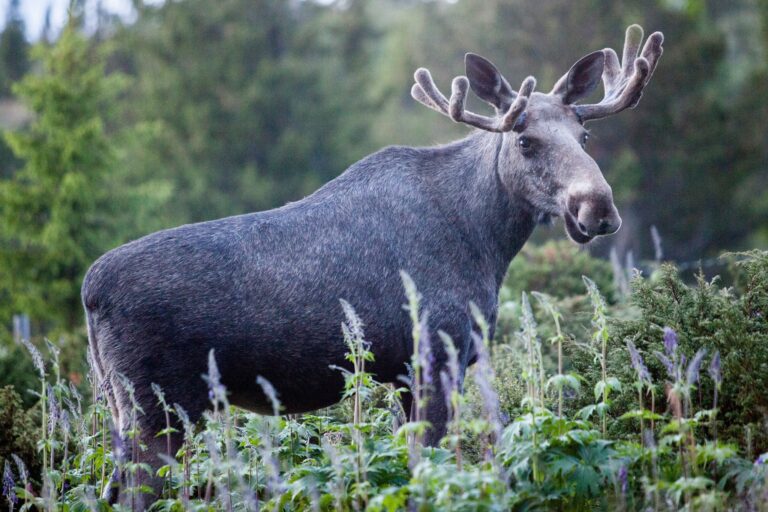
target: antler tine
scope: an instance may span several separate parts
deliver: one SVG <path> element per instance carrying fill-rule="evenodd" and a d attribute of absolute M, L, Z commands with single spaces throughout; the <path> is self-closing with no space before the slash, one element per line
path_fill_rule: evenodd
<path fill-rule="evenodd" d="M 431 102 L 434 106 L 426 105 L 432 108 L 438 107 L 437 110 L 447 115 L 449 105 L 448 101 L 442 93 L 438 89 L 433 80 L 429 71 L 425 68 L 418 68 L 414 75 L 414 78 L 417 84 L 425 95 Z M 417 97 L 413 97 L 424 104 L 424 102 Z"/>
<path fill-rule="evenodd" d="M 500 131 L 505 132 L 509 131 L 513 129 L 518 119 L 526 109 L 528 100 L 534 89 L 536 84 L 535 78 L 529 75 L 522 83 L 517 97 L 506 113 L 502 118 L 500 124 Z"/>
<path fill-rule="evenodd" d="M 661 32 L 655 32 L 648 39 L 640 52 L 640 46 L 643 39 L 643 29 L 638 25 L 632 25 L 627 28 L 621 64 L 615 51 L 609 48 L 604 49 L 605 60 L 602 78 L 604 87 L 604 97 L 598 104 L 580 105 L 574 107 L 581 120 L 587 120 L 603 118 L 629 108 L 634 108 L 640 100 L 644 88 L 650 79 L 663 52 L 663 36 Z"/>
<path fill-rule="evenodd" d="M 455 77 L 452 83 L 452 92 L 449 104 L 449 115 L 454 121 L 466 124 L 488 131 L 496 132 L 499 131 L 497 126 L 498 122 L 496 119 L 476 114 L 470 111 L 466 110 L 465 106 L 467 93 L 469 86 L 469 82 L 467 78 L 463 76 Z"/>
<path fill-rule="evenodd" d="M 535 86 L 535 79 L 531 77 L 526 78 L 522 85 L 516 99 L 503 116 L 499 117 L 489 117 L 476 114 L 466 109 L 466 99 L 470 81 L 464 76 L 459 76 L 453 79 L 450 100 L 446 99 L 436 86 L 428 70 L 424 68 L 419 68 L 414 75 L 416 83 L 412 86 L 411 97 L 428 107 L 449 116 L 456 122 L 462 123 L 491 132 L 506 132 L 512 130 L 519 116 L 524 112 L 529 98 Z"/>
<path fill-rule="evenodd" d="M 636 24 L 633 24 L 628 27 L 625 34 L 625 41 L 622 56 L 622 75 L 629 76 L 633 72 L 635 59 L 637 58 L 639 50 L 643 40 L 644 34 L 642 27 Z"/>
<path fill-rule="evenodd" d="M 440 113 L 447 114 L 447 113 L 439 108 L 430 98 L 424 91 L 418 83 L 414 83 L 411 89 L 411 96 L 416 100 L 426 106 Z"/>
<path fill-rule="evenodd" d="M 455 78 L 452 84 L 452 93 L 449 105 L 450 117 L 455 121 L 470 125 L 488 131 L 502 133 L 512 130 L 517 120 L 527 106 L 528 100 L 535 86 L 535 80 L 532 76 L 525 79 L 515 100 L 503 116 L 493 118 L 479 115 L 465 109 L 466 95 L 469 85 L 468 79 L 462 75 Z"/>

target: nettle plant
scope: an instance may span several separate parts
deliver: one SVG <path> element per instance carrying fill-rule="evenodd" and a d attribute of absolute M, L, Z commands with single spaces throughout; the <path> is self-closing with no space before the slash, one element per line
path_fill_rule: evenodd
<path fill-rule="evenodd" d="M 584 280 L 593 308 L 593 328 L 581 346 L 569 343 L 571 336 L 560 331 L 550 339 L 560 362 L 554 373 L 543 365 L 544 344 L 531 303 L 524 294 L 520 331 L 513 349 L 524 366 L 519 378 L 525 390 L 518 417 L 504 418 L 496 388 L 500 381 L 489 351 L 489 324 L 473 306 L 478 363 L 469 376 L 477 405 L 462 396 L 451 337 L 426 328 L 428 315 L 413 279 L 402 275 L 414 341 L 409 381 L 402 384 L 414 390 L 415 414 L 405 419 L 398 395 L 402 388 L 377 382 L 367 370 L 373 359 L 362 321 L 351 304 L 343 304 L 345 319 L 341 327 L 351 366 L 335 370 L 343 374 L 350 413 L 346 419 L 333 415 L 281 416 L 280 395 L 265 378 L 258 381 L 270 401 L 274 416 L 261 416 L 231 407 L 213 351 L 209 355 L 206 378 L 211 410 L 195 425 L 181 406 L 168 402 L 161 388 L 153 386 L 154 396 L 166 416 L 166 428 L 154 434 L 162 441 L 173 433 L 174 417 L 182 427 L 183 445 L 175 452 L 167 448 L 158 456 L 165 462 L 153 475 L 164 482 L 160 496 L 151 506 L 155 510 L 478 510 L 540 509 L 705 510 L 727 508 L 766 510 L 768 491 L 768 454 L 743 458 L 735 445 L 723 441 L 717 426 L 721 396 L 725 389 L 723 356 L 714 350 L 688 350 L 673 327 L 655 328 L 659 349 L 640 350 L 639 340 L 625 339 L 623 343 L 611 334 L 609 311 L 592 281 Z M 141 407 L 134 405 L 131 433 L 125 440 L 115 432 L 102 393 L 93 385 L 94 403 L 86 405 L 77 390 L 58 375 L 55 345 L 48 346 L 52 361 L 46 361 L 34 345 L 28 345 L 41 375 L 40 398 L 46 409 L 40 426 L 38 452 L 46 464 L 41 474 L 28 474 L 32 463 L 13 456 L 3 462 L 3 497 L 10 510 L 46 509 L 105 510 L 111 506 L 100 497 L 115 467 L 129 475 L 126 493 L 138 495 L 147 492 L 130 475 L 153 470 L 130 455 L 141 451 Z M 434 400 L 442 400 L 450 410 L 447 433 L 438 447 L 424 447 L 426 420 L 418 411 Z M 593 360 L 595 378 L 565 371 L 574 350 Z M 436 375 L 428 339 L 438 336 L 449 354 L 448 368 Z M 541 319 L 559 324 L 562 319 L 555 299 L 536 293 Z M 577 411 L 564 401 L 564 394 L 595 402 Z M 612 398 L 624 393 L 636 396 L 627 408 Z M 700 407 L 699 393 L 712 392 L 712 407 Z M 628 368 L 613 367 L 616 353 L 624 355 Z M 129 499 L 114 509 L 137 509 Z M 618 429 L 627 435 L 610 435 Z M 662 372 L 650 370 L 660 364 Z"/>

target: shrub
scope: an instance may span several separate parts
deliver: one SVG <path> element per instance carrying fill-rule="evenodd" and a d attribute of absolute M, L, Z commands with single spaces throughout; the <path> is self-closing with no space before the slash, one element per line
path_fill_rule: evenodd
<path fill-rule="evenodd" d="M 611 265 L 607 261 L 593 257 L 589 253 L 570 242 L 564 241 L 550 241 L 540 246 L 527 244 L 513 260 L 510 266 L 504 282 L 504 289 L 501 299 L 518 299 L 523 291 L 538 291 L 559 299 L 583 295 L 585 291 L 582 276 L 588 276 L 594 281 L 610 303 L 615 303 L 613 288 L 613 273 Z"/>
<path fill-rule="evenodd" d="M 33 413 L 24 409 L 21 398 L 12 385 L 0 388 L 0 469 L 7 462 L 15 465 L 12 456 L 14 455 L 21 459 L 32 471 L 35 477 L 41 466 L 35 462 L 37 458 L 35 453 L 37 427 L 33 418 Z"/>
<path fill-rule="evenodd" d="M 0 339 L 0 387 L 8 386 L 13 388 L 21 398 L 23 406 L 27 408 L 31 407 L 37 400 L 35 396 L 27 390 L 39 388 L 39 382 L 37 378 L 37 373 L 29 357 L 28 353 L 22 346 L 10 341 Z"/>
<path fill-rule="evenodd" d="M 768 394 L 765 389 L 768 379 L 768 251 L 755 251 L 732 256 L 735 288 L 723 287 L 717 277 L 708 281 L 700 274 L 692 287 L 683 282 L 674 266 L 664 264 L 651 279 L 635 278 L 631 303 L 640 311 L 640 317 L 633 319 L 613 318 L 611 328 L 611 337 L 615 348 L 614 367 L 628 369 L 629 361 L 622 347 L 625 339 L 631 339 L 644 353 L 663 352 L 663 327 L 671 327 L 677 334 L 681 351 L 690 359 L 699 349 L 706 349 L 710 357 L 718 350 L 721 360 L 723 381 L 719 404 L 718 431 L 727 439 L 738 440 L 744 448 L 760 454 L 768 449 Z M 695 400 L 700 407 L 712 408 L 713 391 L 711 382 L 705 381 L 697 390 Z M 654 382 L 660 382 L 665 372 L 663 365 L 654 357 L 647 360 Z"/>

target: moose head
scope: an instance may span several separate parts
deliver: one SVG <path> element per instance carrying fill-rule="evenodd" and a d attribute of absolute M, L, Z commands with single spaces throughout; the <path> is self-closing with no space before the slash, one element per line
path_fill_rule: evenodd
<path fill-rule="evenodd" d="M 502 134 L 503 140 L 499 154 L 498 172 L 505 188 L 519 200 L 528 203 L 539 219 L 563 216 L 567 235 L 578 244 L 586 244 L 597 236 L 615 233 L 621 225 L 621 219 L 613 200 L 612 191 L 596 163 L 585 150 L 589 134 L 583 125 L 588 121 L 606 117 L 637 105 L 662 53 L 663 34 L 654 32 L 641 48 L 644 32 L 638 24 L 627 28 L 621 63 L 615 50 L 608 48 L 588 54 L 577 61 L 557 82 L 548 94 L 534 92 L 536 82 L 533 77 L 526 78 L 516 92 L 491 61 L 472 53 L 465 55 L 466 75 L 454 78 L 449 100 L 437 88 L 428 70 L 424 68 L 417 69 L 411 93 L 414 99 L 454 120 L 483 130 Z M 464 108 L 469 87 L 481 99 L 495 107 L 496 115 L 491 117 L 476 114 Z M 597 104 L 578 104 L 580 100 L 591 94 L 602 80 L 605 97 Z"/>

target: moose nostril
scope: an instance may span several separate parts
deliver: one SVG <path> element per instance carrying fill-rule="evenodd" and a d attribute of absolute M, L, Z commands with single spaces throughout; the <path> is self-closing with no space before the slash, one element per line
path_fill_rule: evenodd
<path fill-rule="evenodd" d="M 586 233 L 587 231 L 586 227 L 582 222 L 578 222 L 578 227 L 581 232 Z"/>

